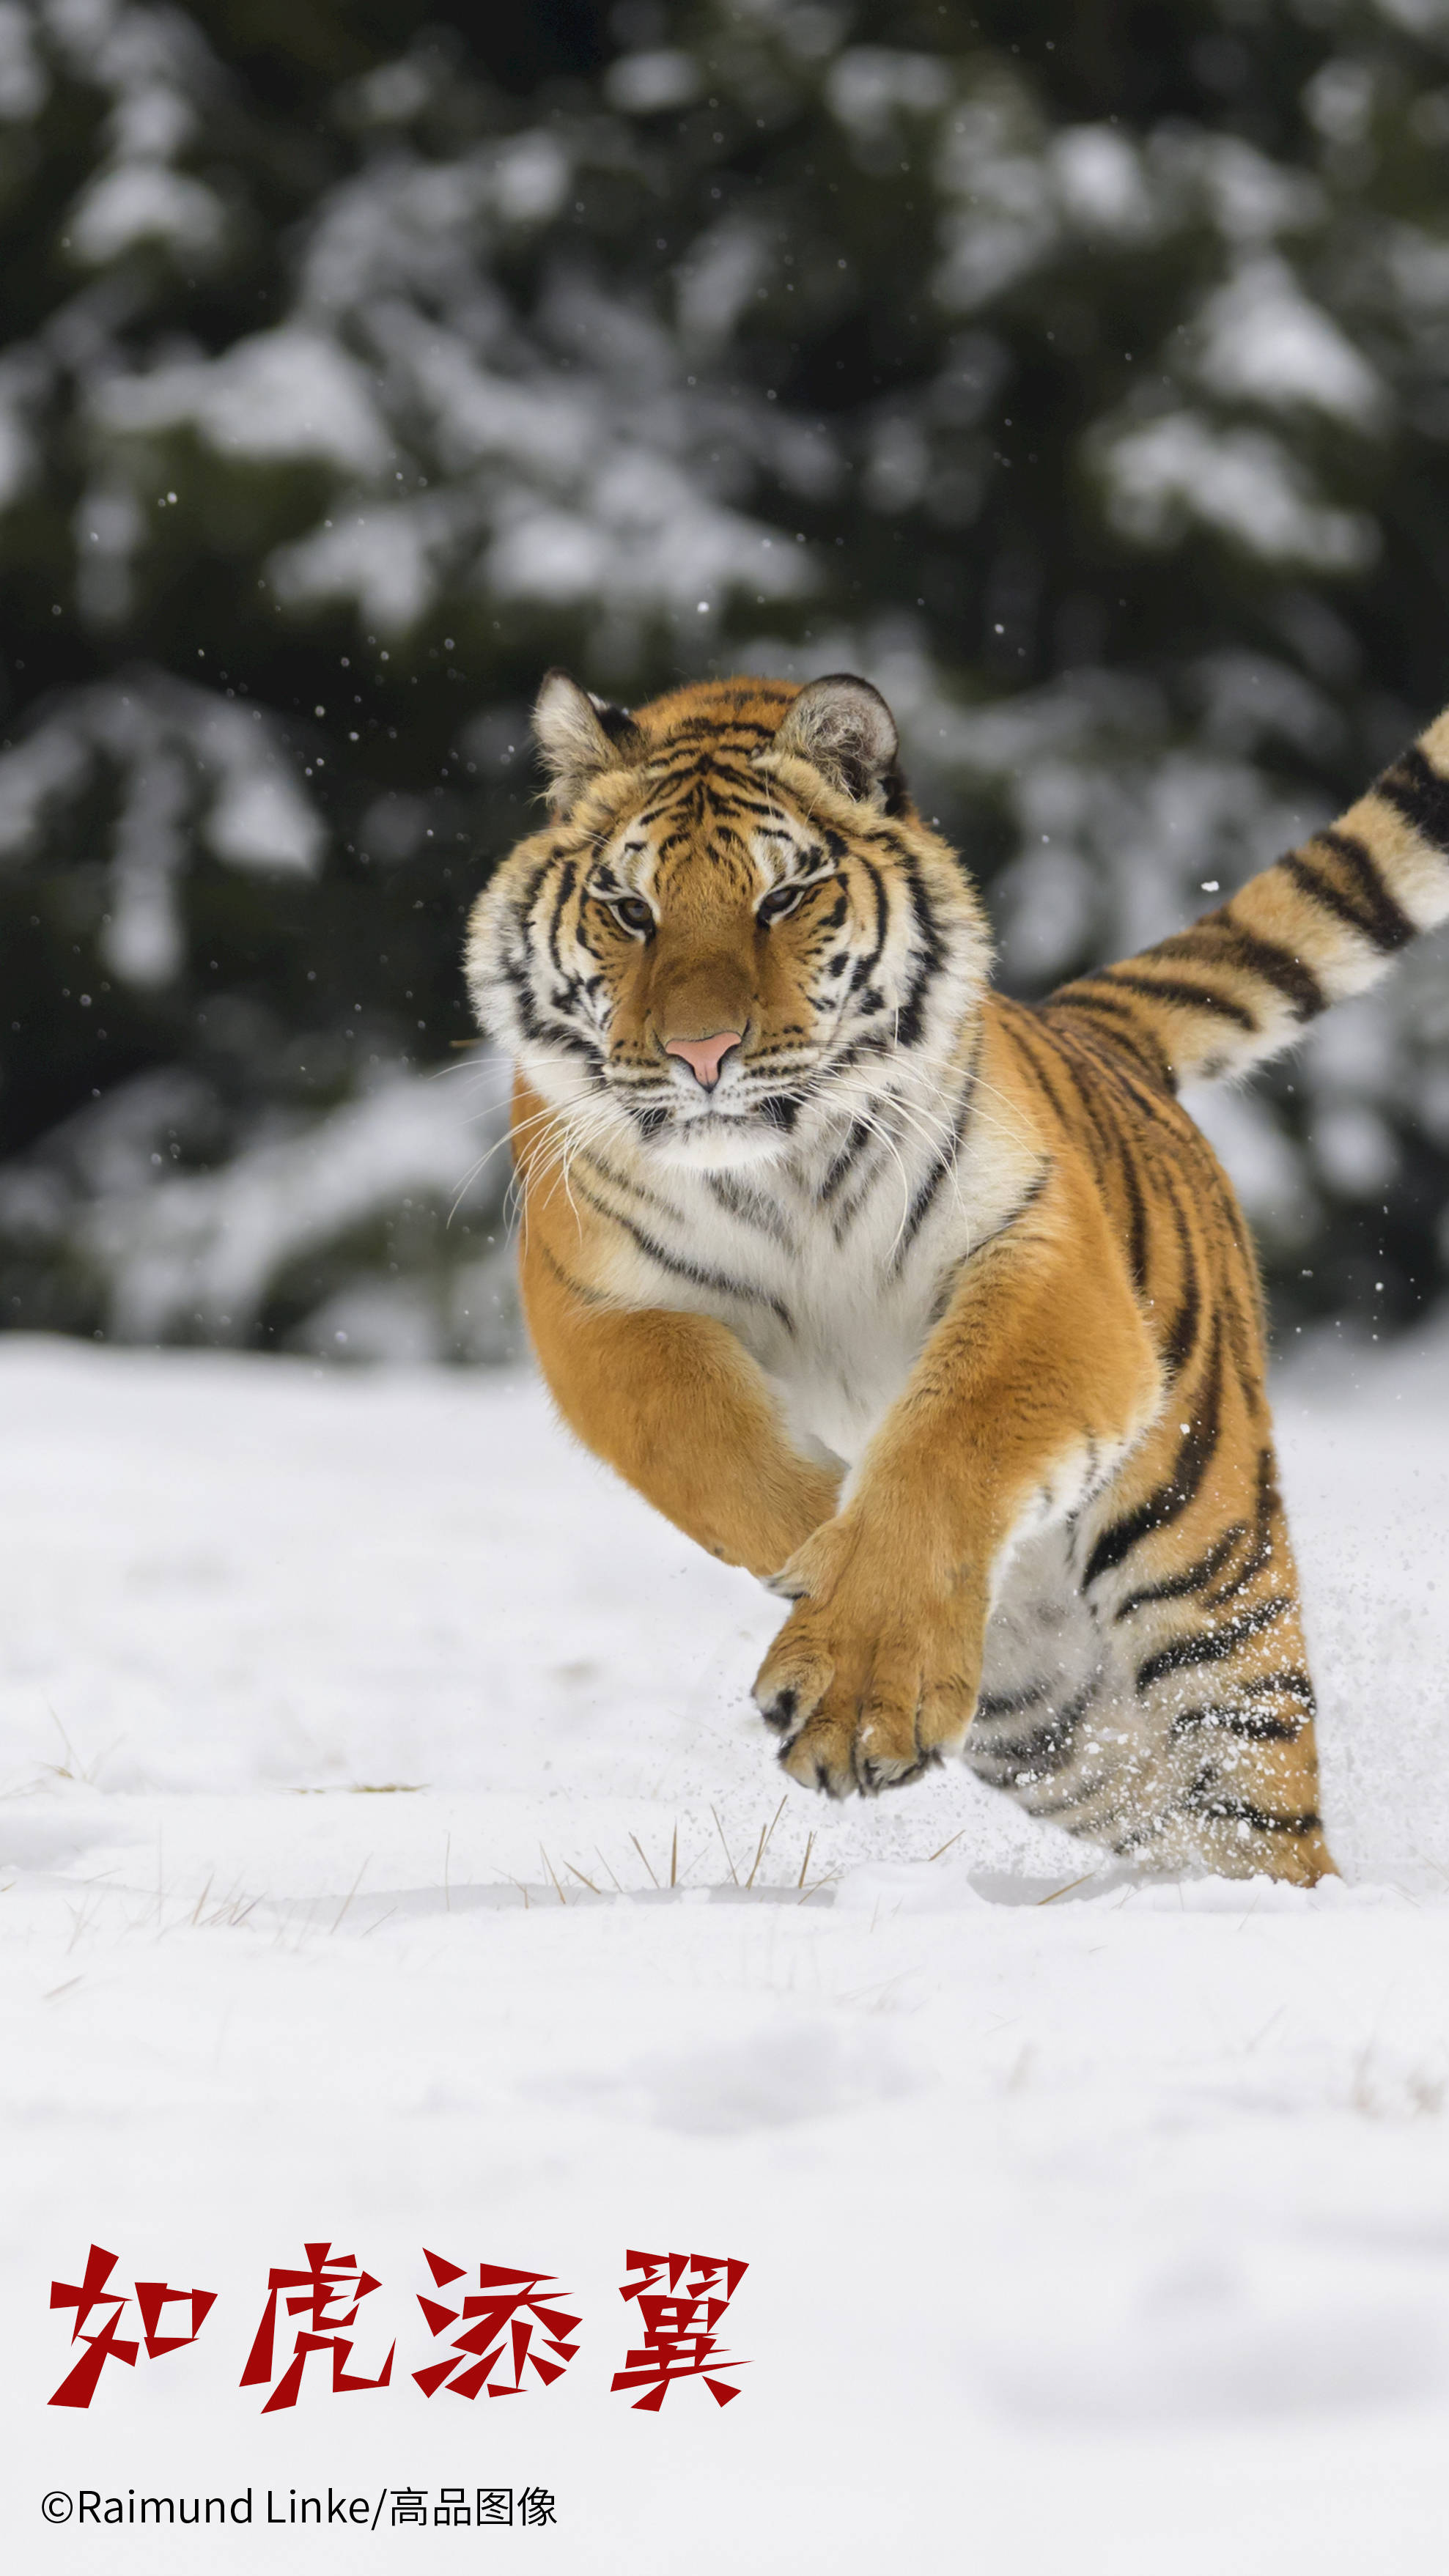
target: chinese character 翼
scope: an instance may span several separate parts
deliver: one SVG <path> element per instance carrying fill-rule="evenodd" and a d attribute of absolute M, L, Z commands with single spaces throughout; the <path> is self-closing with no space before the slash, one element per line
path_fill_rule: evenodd
<path fill-rule="evenodd" d="M 307 2320 L 294 2331 L 292 2356 L 262 2412 L 290 2408 L 297 2403 L 307 2354 L 312 2351 L 332 2352 L 332 2389 L 334 2393 L 384 2387 L 389 2383 L 395 2346 L 390 2347 L 381 2371 L 374 2379 L 348 2372 L 346 2366 L 354 2344 L 344 2330 L 354 2323 L 362 2300 L 380 2285 L 348 2255 L 332 2255 L 329 2241 L 306 2244 L 307 2270 L 270 2269 L 268 2301 L 239 2385 L 244 2387 L 271 2383 L 279 2297 L 285 2293 L 287 2317 Z"/>
<path fill-rule="evenodd" d="M 86 2351 L 48 2402 L 53 2405 L 88 2409 L 107 2358 L 135 2366 L 140 2346 L 138 2340 L 120 2340 L 118 2330 L 129 2296 L 106 2288 L 118 2257 L 92 2243 L 81 2283 L 51 2282 L 50 2308 L 74 2307 L 76 2313 L 71 2340 L 83 2342 Z M 135 2281 L 133 2289 L 148 2359 L 193 2344 L 217 2294 L 207 2291 L 174 2289 L 160 2281 Z M 171 2303 L 188 2303 L 192 2314 L 189 2334 L 161 2334 L 162 2311 Z M 95 2332 L 85 2332 L 87 2320 L 95 2310 L 107 2311 Z"/>
<path fill-rule="evenodd" d="M 540 2294 L 552 2285 L 552 2276 L 482 2264 L 478 2265 L 478 2290 L 466 2290 L 460 2305 L 451 2307 L 419 2294 L 419 2304 L 436 2340 L 460 2325 L 463 2330 L 451 2336 L 452 2350 L 442 2359 L 412 2374 L 428 2397 L 444 2386 L 457 2396 L 473 2400 L 485 2387 L 490 2397 L 522 2393 L 526 2365 L 547 2385 L 560 2377 L 578 2347 L 567 2339 L 580 2320 L 545 2302 Z M 435 2285 L 441 2289 L 466 2280 L 465 2270 L 423 2248 Z"/>
<path fill-rule="evenodd" d="M 701 2377 L 720 2406 L 726 2405 L 741 2392 L 715 2372 L 746 2366 L 720 2357 L 715 2330 L 748 2266 L 738 2259 L 676 2254 L 656 2254 L 630 2249 L 625 2263 L 636 2276 L 621 2285 L 621 2297 L 637 2301 L 642 2325 L 641 2345 L 627 2352 L 625 2366 L 611 2381 L 612 2390 L 642 2389 L 635 2408 L 657 2412 L 672 2382 L 690 2376 Z"/>

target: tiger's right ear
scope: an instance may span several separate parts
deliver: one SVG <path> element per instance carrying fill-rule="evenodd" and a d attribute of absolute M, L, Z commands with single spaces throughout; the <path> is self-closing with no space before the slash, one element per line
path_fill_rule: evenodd
<path fill-rule="evenodd" d="M 609 769 L 633 767 L 645 754 L 644 738 L 626 711 L 587 693 L 560 667 L 545 674 L 533 711 L 533 729 L 549 778 L 548 805 L 556 821 L 566 815 L 586 785 Z"/>

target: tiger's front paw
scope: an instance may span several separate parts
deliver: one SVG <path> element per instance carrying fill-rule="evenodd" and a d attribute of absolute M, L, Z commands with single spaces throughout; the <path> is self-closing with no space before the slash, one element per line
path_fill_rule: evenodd
<path fill-rule="evenodd" d="M 799 1597 L 757 1676 L 753 1696 L 763 1719 L 782 1736 L 781 1763 L 794 1779 L 838 1798 L 903 1785 L 962 1744 L 976 1703 L 984 1612 L 966 1588 L 911 1594 L 890 1586 L 864 1546 L 850 1541 L 838 1522 L 813 1535 L 772 1587 Z"/>

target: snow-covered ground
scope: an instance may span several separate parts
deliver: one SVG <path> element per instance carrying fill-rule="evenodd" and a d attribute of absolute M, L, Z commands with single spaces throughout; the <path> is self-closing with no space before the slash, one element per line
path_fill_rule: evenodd
<path fill-rule="evenodd" d="M 1449 1339 L 1384 1354 L 1317 1348 L 1280 1385 L 1280 1426 L 1323 1700 L 1327 1816 L 1348 1883 L 1303 1896 L 1259 1884 L 1138 1887 L 957 1774 L 868 1808 L 832 1809 L 782 1785 L 744 1694 L 778 1610 L 748 1579 L 705 1560 L 564 1441 L 527 1380 L 0 1342 L 0 1929 L 5 1947 L 3 2275 L 7 2562 L 19 2570 L 469 2563 L 492 2550 L 573 2570 L 1012 2570 L 1012 2576 L 1443 2570 L 1449 2399 L 1449 1771 L 1442 1718 L 1449 1639 Z M 518 2406 L 422 2397 L 410 2374 L 439 2355 L 419 2312 L 424 2245 L 454 2261 L 546 2269 L 582 2322 L 569 2371 Z M 722 2334 L 747 2367 L 728 2409 L 689 2383 L 649 2415 L 608 2389 L 637 2313 L 619 2298 L 627 2247 L 737 2255 L 749 2263 Z M 351 2366 L 373 2375 L 396 2334 L 393 2385 L 333 2396 L 307 2378 L 295 2413 L 266 2416 L 239 2380 L 273 2266 L 324 2237 L 375 2274 Z M 45 2405 L 73 2357 L 48 2284 L 78 2279 L 92 2240 L 118 2253 L 118 2275 L 219 2292 L 195 2348 L 106 2372 L 88 2414 Z M 43 2491 L 232 2496 L 251 2485 L 254 2524 L 219 2532 L 45 2525 Z M 558 2523 L 499 2537 L 392 2523 L 394 2490 L 548 2488 Z M 265 2507 L 326 2490 L 387 2500 L 376 2532 L 264 2526 Z"/>

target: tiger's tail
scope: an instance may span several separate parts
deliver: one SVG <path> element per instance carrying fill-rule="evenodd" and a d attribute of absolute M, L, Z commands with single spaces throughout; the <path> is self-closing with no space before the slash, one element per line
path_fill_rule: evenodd
<path fill-rule="evenodd" d="M 1145 1057 L 1168 1082 L 1239 1077 L 1291 1044 L 1323 1009 L 1376 983 L 1399 948 L 1449 916 L 1449 714 L 1446 710 L 1343 816 L 1249 880 L 1237 894 L 1190 926 L 1135 956 L 1063 986 L 1045 1007 L 1074 1013 Z"/>

